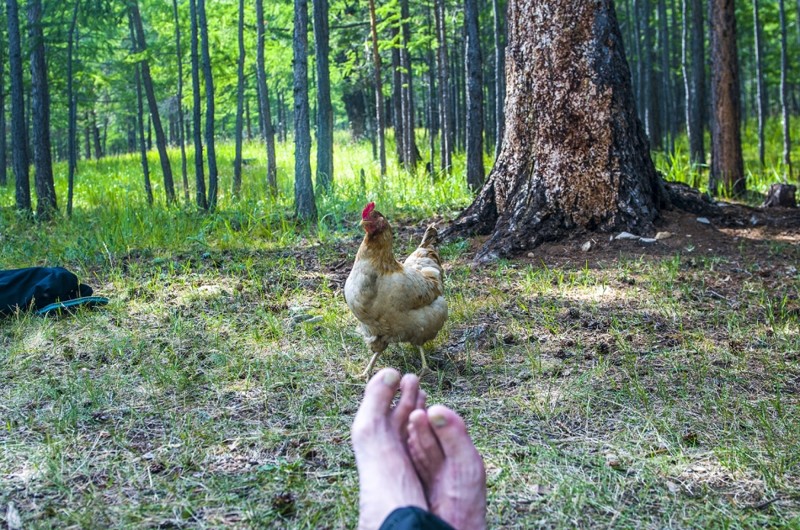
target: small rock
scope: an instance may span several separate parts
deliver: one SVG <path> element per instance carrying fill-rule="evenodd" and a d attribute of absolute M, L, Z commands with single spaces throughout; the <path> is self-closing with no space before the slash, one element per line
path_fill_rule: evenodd
<path fill-rule="evenodd" d="M 534 258 L 535 256 L 536 255 L 532 252 L 529 252 L 527 255 L 528 258 Z"/>
<path fill-rule="evenodd" d="M 622 232 L 616 236 L 615 239 L 620 240 L 636 240 L 640 239 L 640 237 L 631 233 L 627 232 Z"/>
<path fill-rule="evenodd" d="M 710 220 L 708 218 L 704 217 L 699 217 L 696 219 L 698 223 L 709 225 L 711 224 Z"/>
<path fill-rule="evenodd" d="M 758 225 L 759 221 L 756 215 L 752 215 L 750 219 L 750 223 L 753 227 L 754 226 Z"/>
<path fill-rule="evenodd" d="M 657 242 L 657 239 L 655 238 L 648 238 L 642 237 L 638 239 L 640 240 L 639 241 L 644 244 L 649 244 L 647 245 L 653 244 Z"/>
<path fill-rule="evenodd" d="M 658 232 L 655 237 L 656 240 L 662 240 L 670 238 L 673 234 L 671 232 L 665 231 L 661 231 L 663 232 Z"/>
<path fill-rule="evenodd" d="M 156 457 L 155 456 L 153 452 L 148 452 L 143 455 L 142 456 L 143 459 L 148 460 L 152 460 Z"/>
<path fill-rule="evenodd" d="M 592 247 L 592 243 L 591 241 L 587 241 L 581 246 L 581 250 L 584 252 L 588 252 Z"/>

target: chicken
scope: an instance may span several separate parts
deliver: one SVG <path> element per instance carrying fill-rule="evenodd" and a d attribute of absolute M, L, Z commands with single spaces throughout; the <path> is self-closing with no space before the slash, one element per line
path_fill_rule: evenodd
<path fill-rule="evenodd" d="M 423 373 L 429 370 L 422 345 L 433 339 L 444 325 L 448 314 L 447 303 L 443 295 L 443 271 L 437 250 L 438 232 L 433 224 L 428 227 L 418 248 L 402 264 L 395 259 L 392 248 L 393 237 L 392 230 L 386 218 L 375 209 L 375 204 L 371 202 L 363 209 L 361 225 L 366 233 L 356 256 L 354 264 L 345 284 L 344 291 L 346 303 L 360 323 L 359 330 L 373 355 L 362 375 L 369 375 L 378 357 L 390 343 L 407 342 L 418 347 L 421 356 Z"/>

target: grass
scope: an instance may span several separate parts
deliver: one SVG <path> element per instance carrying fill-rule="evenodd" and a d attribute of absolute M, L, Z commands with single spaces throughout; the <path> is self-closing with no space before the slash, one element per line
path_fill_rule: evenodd
<path fill-rule="evenodd" d="M 27 528 L 353 528 L 357 514 L 357 483 L 348 430 L 364 387 L 356 377 L 369 358 L 340 292 L 360 238 L 355 223 L 364 200 L 375 199 L 396 225 L 415 226 L 435 215 L 451 217 L 470 200 L 457 174 L 430 186 L 426 177 L 402 175 L 395 166 L 382 185 L 367 146 L 338 146 L 335 195 L 320 198 L 322 223 L 316 234 L 294 225 L 291 215 L 291 156 L 280 149 L 281 198 L 267 199 L 262 190 L 263 158 L 257 145 L 247 145 L 244 197 L 234 204 L 228 195 L 232 149 L 221 147 L 222 195 L 218 212 L 202 216 L 187 206 L 150 208 L 143 204 L 137 157 L 112 158 L 82 165 L 74 218 L 47 225 L 28 224 L 12 214 L 13 190 L 0 191 L 0 267 L 65 264 L 113 302 L 105 309 L 52 320 L 21 314 L 0 323 L 0 505 L 14 504 Z M 626 256 L 576 267 L 544 262 L 502 261 L 480 270 L 470 266 L 466 241 L 454 241 L 444 247 L 451 318 L 429 349 L 438 374 L 424 383 L 431 403 L 445 403 L 465 416 L 489 470 L 489 525 L 494 528 L 800 528 L 800 387 L 797 246 L 782 243 L 744 244 L 733 254 L 703 254 L 698 250 L 651 257 Z M 381 363 L 410 371 L 420 368 L 413 347 L 391 346 Z M 414 234 L 404 229 L 397 236 L 398 253 L 414 248 Z M 56 167 L 60 199 L 64 196 L 63 167 Z M 297 323 L 297 312 L 320 318 Z M 366 190 L 360 186 L 359 169 L 366 169 Z"/>

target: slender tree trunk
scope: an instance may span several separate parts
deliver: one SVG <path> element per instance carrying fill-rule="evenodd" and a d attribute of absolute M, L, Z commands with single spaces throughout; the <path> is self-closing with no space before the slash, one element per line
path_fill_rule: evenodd
<path fill-rule="evenodd" d="M 333 181 L 333 110 L 331 99 L 331 87 L 329 65 L 329 31 L 328 0 L 313 0 L 315 48 L 316 53 L 317 89 L 317 152 L 316 183 L 319 188 L 326 192 L 330 192 Z"/>
<path fill-rule="evenodd" d="M 17 0 L 6 0 L 6 10 L 9 44 L 9 64 L 12 124 L 11 129 L 11 137 L 16 140 L 12 143 L 12 160 L 15 179 L 15 193 L 16 209 L 27 214 L 31 212 L 31 205 L 27 125 L 25 115 L 25 109 L 23 75 L 18 5 Z"/>
<path fill-rule="evenodd" d="M 35 171 L 35 186 L 37 197 L 37 217 L 42 220 L 49 220 L 56 214 L 57 210 L 56 194 L 54 184 L 51 153 L 50 122 L 50 102 L 44 41 L 42 26 L 42 7 L 41 0 L 29 0 L 28 8 L 29 37 L 31 52 L 31 89 L 32 117 L 37 126 L 33 128 L 33 160 Z"/>
<path fill-rule="evenodd" d="M 3 39 L 3 32 L 0 28 L 0 186 L 4 187 L 8 184 L 7 169 L 6 114 L 5 105 L 5 59 L 4 54 L 6 49 L 6 44 Z"/>
<path fill-rule="evenodd" d="M 692 17 L 691 34 L 691 49 L 692 63 L 691 74 L 693 91 L 692 112 L 693 128 L 696 132 L 691 140 L 690 151 L 691 160 L 696 164 L 706 164 L 704 133 L 707 121 L 706 100 L 706 60 L 703 0 L 691 0 Z"/>
<path fill-rule="evenodd" d="M 136 89 L 137 105 L 137 115 L 136 120 L 138 131 L 140 156 L 143 175 L 145 192 L 148 205 L 153 205 L 154 201 L 150 176 L 149 165 L 147 154 L 148 150 L 147 148 L 144 127 L 144 106 L 142 92 L 140 73 L 140 64 L 134 64 L 134 80 Z M 132 17 L 129 26 L 133 53 L 136 53 L 137 43 Z"/>
<path fill-rule="evenodd" d="M 791 151 L 790 122 L 788 103 L 788 81 L 787 83 L 788 70 L 787 36 L 785 10 L 784 0 L 779 0 L 779 18 L 781 42 L 781 66 L 780 95 L 782 114 L 783 140 L 783 162 L 786 173 L 784 179 L 792 179 Z"/>
<path fill-rule="evenodd" d="M 701 102 L 696 78 L 693 74 L 698 63 L 703 66 L 703 56 L 692 55 L 691 70 L 689 63 L 689 56 L 690 48 L 694 46 L 695 33 L 691 31 L 691 43 L 689 28 L 688 0 L 682 0 L 682 40 L 681 61 L 684 85 L 685 99 L 685 117 L 690 153 L 690 162 L 695 169 L 700 165 L 705 163 Z M 699 17 L 702 24 L 702 9 Z M 696 15 L 693 10 L 692 15 Z"/>
<path fill-rule="evenodd" d="M 571 235 L 578 229 L 611 231 L 626 230 L 638 233 L 650 233 L 664 198 L 663 186 L 651 160 L 647 140 L 636 117 L 629 72 L 612 0 L 509 0 L 507 70 L 508 88 L 505 139 L 499 159 L 475 202 L 457 219 L 451 232 L 491 234 L 476 258 L 484 260 L 531 248 L 543 242 Z"/>
<path fill-rule="evenodd" d="M 467 166 L 467 183 L 472 191 L 478 191 L 483 184 L 485 173 L 483 161 L 483 122 L 482 61 L 479 36 L 478 9 L 477 0 L 465 0 L 465 19 L 466 31 L 465 70 L 467 74 L 466 86 L 466 144 Z"/>
<path fill-rule="evenodd" d="M 275 133 L 272 121 L 268 88 L 266 81 L 264 49 L 265 32 L 263 8 L 263 0 L 256 0 L 257 34 L 257 81 L 260 113 L 262 117 L 262 126 L 266 142 L 267 156 L 267 181 L 270 192 L 273 196 L 277 195 L 277 178 L 275 144 Z"/>
<path fill-rule="evenodd" d="M 181 43 L 181 35 L 178 11 L 177 0 L 173 0 L 173 14 L 175 22 L 175 34 L 178 76 L 177 85 L 178 113 L 178 138 L 181 154 L 181 166 L 184 197 L 184 201 L 188 204 L 190 200 L 189 193 L 187 159 L 185 147 L 186 139 L 185 121 L 183 107 L 183 61 Z"/>
<path fill-rule="evenodd" d="M 765 148 L 764 131 L 766 115 L 766 94 L 764 84 L 763 66 L 762 62 L 763 52 L 763 48 L 761 39 L 762 33 L 759 12 L 759 0 L 753 0 L 754 45 L 755 51 L 755 59 L 757 90 L 757 95 L 756 102 L 758 126 L 757 132 L 758 140 L 758 153 L 760 168 L 763 170 L 765 166 Z"/>
<path fill-rule="evenodd" d="M 205 83 L 206 105 L 205 137 L 207 153 L 209 177 L 208 198 L 208 206 L 211 211 L 216 208 L 218 191 L 218 172 L 215 145 L 215 119 L 214 86 L 209 47 L 208 26 L 205 5 L 205 0 L 197 0 L 198 20 L 199 24 L 203 75 Z"/>
<path fill-rule="evenodd" d="M 198 48 L 199 44 L 199 29 L 196 0 L 189 0 L 191 25 L 191 52 L 193 107 L 193 114 L 192 127 L 195 157 L 196 205 L 203 210 L 208 210 L 204 172 L 203 149 L 201 127 L 200 69 Z"/>
<path fill-rule="evenodd" d="M 377 19 L 375 7 L 375 0 L 369 0 L 370 24 L 371 28 L 372 48 L 374 71 L 376 112 L 376 121 L 380 167 L 380 174 L 383 178 L 386 174 L 385 124 L 384 118 L 382 80 L 381 75 L 381 59 L 379 51 L 377 28 Z"/>
<path fill-rule="evenodd" d="M 709 0 L 709 20 L 711 32 L 712 88 L 711 92 L 712 100 L 712 162 L 709 183 L 709 192 L 715 196 L 721 183 L 727 194 L 740 197 L 746 190 L 742 153 L 740 126 L 740 91 L 736 34 L 735 5 L 733 0 Z"/>
<path fill-rule="evenodd" d="M 68 183 L 67 216 L 71 217 L 73 209 L 74 183 L 77 166 L 77 100 L 74 90 L 74 76 L 73 69 L 74 42 L 76 38 L 77 19 L 80 5 L 80 1 L 76 0 L 74 5 L 72 18 L 68 35 L 67 52 L 67 88 L 68 110 Z"/>
<path fill-rule="evenodd" d="M 671 134 L 671 129 L 670 125 L 672 120 L 671 108 L 673 103 L 672 100 L 670 72 L 670 43 L 667 17 L 666 0 L 658 0 L 658 11 L 661 57 L 661 85 L 662 89 L 661 106 L 661 112 L 663 117 L 664 129 L 664 141 L 662 145 L 669 154 L 674 153 L 674 139 Z"/>
<path fill-rule="evenodd" d="M 499 154 L 502 147 L 504 124 L 505 82 L 504 55 L 505 50 L 503 37 L 503 25 L 502 20 L 505 20 L 505 13 L 502 13 L 502 19 L 499 4 L 499 0 L 492 0 L 495 56 L 495 94 L 496 98 L 495 103 L 496 122 L 495 141 L 495 159 Z"/>
<path fill-rule="evenodd" d="M 408 0 L 400 0 L 401 15 L 402 47 L 400 51 L 400 59 L 402 71 L 401 77 L 402 81 L 401 87 L 402 107 L 404 162 L 406 170 L 413 171 L 416 167 L 420 157 L 418 148 L 416 144 L 414 116 L 415 112 L 414 105 L 413 72 L 409 47 L 411 42 L 411 34 L 409 22 L 411 17 Z"/>
<path fill-rule="evenodd" d="M 142 59 L 140 63 L 142 78 L 150 112 L 150 116 L 156 137 L 156 144 L 162 169 L 167 205 L 175 202 L 175 196 L 174 185 L 171 167 L 167 151 L 167 143 L 161 121 L 148 61 L 147 59 Z M 142 52 L 146 50 L 146 44 L 144 31 L 138 5 L 138 0 L 130 4 L 129 10 L 136 36 L 137 46 L 137 51 Z"/>
<path fill-rule="evenodd" d="M 239 0 L 238 33 L 238 50 L 237 73 L 238 77 L 237 88 L 237 105 L 235 129 L 235 152 L 234 165 L 233 188 L 232 192 L 234 200 L 238 200 L 241 192 L 242 178 L 242 160 L 244 109 L 244 88 L 245 80 L 244 71 L 245 57 L 244 34 L 244 0 Z"/>
<path fill-rule="evenodd" d="M 308 48 L 308 7 L 307 0 L 294 0 L 293 65 L 293 74 L 295 141 L 295 211 L 297 216 L 301 221 L 312 224 L 316 222 L 317 212 L 315 203 L 310 161 L 311 140 L 309 119 L 308 74 L 307 56 Z"/>
<path fill-rule="evenodd" d="M 429 173 L 435 179 L 437 174 L 436 169 L 435 156 L 436 136 L 438 133 L 438 115 L 436 85 L 436 68 L 433 51 L 432 42 L 429 42 L 427 52 L 428 74 L 429 96 L 429 114 L 428 118 L 429 136 Z M 431 32 L 430 23 L 431 14 L 428 8 L 429 28 L 429 32 Z"/>
<path fill-rule="evenodd" d="M 446 35 L 445 14 L 444 0 L 435 0 L 435 20 L 438 45 L 439 106 L 440 118 L 439 122 L 441 133 L 440 164 L 443 172 L 449 172 L 452 164 L 452 154 L 454 147 L 454 123 L 451 105 L 448 56 Z"/>
<path fill-rule="evenodd" d="M 400 48 L 395 45 L 391 51 L 392 65 L 391 70 L 392 76 L 392 95 L 391 99 L 392 105 L 391 110 L 392 118 L 391 122 L 394 130 L 395 143 L 397 159 L 399 164 L 404 164 L 405 156 L 405 149 L 403 144 L 405 137 L 403 133 L 402 106 L 402 85 L 400 55 Z M 394 26 L 390 28 L 391 34 L 391 40 L 396 42 L 399 37 L 399 30 Z"/>

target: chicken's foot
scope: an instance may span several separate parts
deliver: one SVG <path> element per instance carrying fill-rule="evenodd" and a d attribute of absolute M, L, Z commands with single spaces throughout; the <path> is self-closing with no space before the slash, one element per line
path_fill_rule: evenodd
<path fill-rule="evenodd" d="M 420 345 L 418 347 L 421 358 L 422 366 L 418 377 L 422 377 L 433 372 L 429 367 L 427 363 L 423 347 Z"/>
<path fill-rule="evenodd" d="M 360 375 L 360 377 L 365 378 L 369 378 L 371 374 L 371 371 L 377 359 L 381 352 L 375 352 L 371 358 L 367 366 L 364 371 Z"/>

